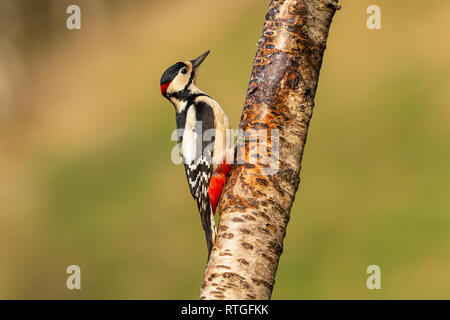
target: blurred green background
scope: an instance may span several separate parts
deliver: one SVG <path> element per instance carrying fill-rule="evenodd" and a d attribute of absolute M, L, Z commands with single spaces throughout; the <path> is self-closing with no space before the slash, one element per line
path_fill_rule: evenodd
<path fill-rule="evenodd" d="M 174 62 L 194 58 L 209 48 L 213 51 L 202 67 L 197 84 L 221 103 L 235 129 L 238 125 L 256 47 L 269 1 L 253 0 L 130 1 L 0 0 L 0 298 L 177 299 L 197 299 L 204 270 L 206 247 L 196 207 L 188 191 L 183 168 L 172 163 L 169 157 L 174 144 L 169 138 L 175 126 L 173 107 L 159 95 L 159 80 L 163 71 Z M 450 42 L 448 38 L 450 1 L 356 1 L 342 0 L 343 9 L 336 14 L 331 28 L 301 173 L 302 180 L 293 208 L 273 293 L 273 299 L 450 298 Z M 82 290 L 67 291 L 65 270 L 70 263 L 82 267 Z M 74 2 L 82 9 L 82 30 L 66 30 L 66 7 Z M 382 267 L 381 290 L 366 289 L 366 268 L 373 263 Z M 381 7 L 382 30 L 368 30 L 366 8 L 373 3 Z"/>

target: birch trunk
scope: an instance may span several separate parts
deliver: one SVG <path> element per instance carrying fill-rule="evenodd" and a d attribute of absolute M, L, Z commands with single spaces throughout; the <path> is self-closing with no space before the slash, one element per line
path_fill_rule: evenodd
<path fill-rule="evenodd" d="M 224 190 L 220 204 L 222 211 L 216 239 L 205 274 L 199 299 L 270 299 L 288 222 L 291 208 L 298 187 L 301 161 L 313 108 L 318 79 L 329 28 L 335 12 L 339 7 L 336 0 L 271 0 L 257 50 L 240 125 L 241 132 L 238 138 L 236 165 Z"/>

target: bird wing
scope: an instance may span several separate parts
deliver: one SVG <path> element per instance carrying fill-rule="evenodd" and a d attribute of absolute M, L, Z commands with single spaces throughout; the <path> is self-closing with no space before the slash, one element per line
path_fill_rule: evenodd
<path fill-rule="evenodd" d="M 210 252 L 215 235 L 215 223 L 209 197 L 209 184 L 213 171 L 213 158 L 214 134 L 214 116 L 212 108 L 204 102 L 194 102 L 187 111 L 185 128 L 181 142 L 181 146 L 187 179 L 192 196 L 196 199 L 207 241 L 208 252 Z"/>

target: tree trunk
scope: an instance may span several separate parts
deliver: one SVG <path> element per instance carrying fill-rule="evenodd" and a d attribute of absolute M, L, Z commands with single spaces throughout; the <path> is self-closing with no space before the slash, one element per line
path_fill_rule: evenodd
<path fill-rule="evenodd" d="M 312 114 L 318 78 L 330 25 L 335 12 L 339 7 L 336 0 L 271 0 L 257 50 L 240 125 L 241 132 L 238 137 L 236 163 L 220 202 L 222 212 L 217 236 L 206 271 L 199 299 L 270 299 L 292 205 L 298 187 L 301 162 L 309 124 Z"/>

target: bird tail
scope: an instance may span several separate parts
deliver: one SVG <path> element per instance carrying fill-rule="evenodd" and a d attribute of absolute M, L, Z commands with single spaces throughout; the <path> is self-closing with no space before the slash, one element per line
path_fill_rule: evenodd
<path fill-rule="evenodd" d="M 208 261 L 211 253 L 212 247 L 214 243 L 216 235 L 216 227 L 214 217 L 214 213 L 211 206 L 209 199 L 208 200 L 208 204 L 206 207 L 206 212 L 202 212 L 201 218 L 202 222 L 202 225 L 205 233 L 206 241 L 208 252 Z"/>

